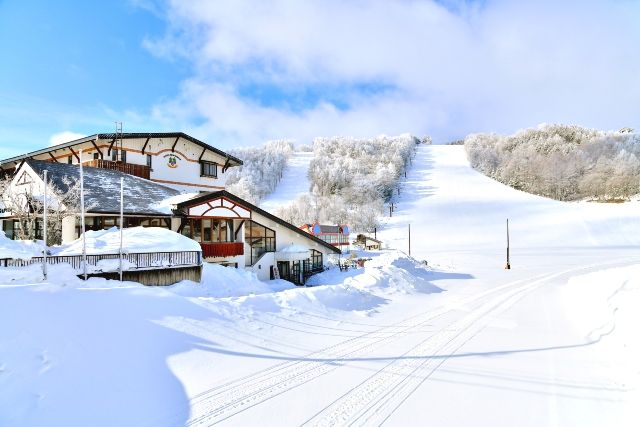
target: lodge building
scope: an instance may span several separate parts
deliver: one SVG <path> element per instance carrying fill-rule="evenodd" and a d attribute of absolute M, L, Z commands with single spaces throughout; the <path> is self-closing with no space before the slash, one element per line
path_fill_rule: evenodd
<path fill-rule="evenodd" d="M 330 255 L 341 253 L 337 247 L 224 190 L 227 169 L 243 164 L 241 160 L 182 133 L 100 134 L 1 161 L 0 168 L 13 175 L 10 191 L 27 192 L 37 198 L 43 194 L 45 169 L 51 183 L 63 192 L 68 190 L 69 181 L 79 180 L 79 161 L 83 164 L 86 212 L 85 230 L 98 230 L 119 226 L 120 194 L 120 180 L 124 178 L 124 227 L 147 226 L 163 227 L 190 237 L 200 243 L 205 261 L 254 271 L 260 280 L 282 278 L 303 285 L 309 276 L 324 269 Z M 78 215 L 62 219 L 62 241 L 73 241 L 82 234 Z M 0 219 L 2 229 L 8 237 L 14 238 L 20 224 L 8 209 L 1 205 Z"/>

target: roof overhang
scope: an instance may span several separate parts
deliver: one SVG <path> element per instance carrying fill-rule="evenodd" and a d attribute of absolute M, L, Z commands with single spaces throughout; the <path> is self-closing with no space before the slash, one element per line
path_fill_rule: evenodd
<path fill-rule="evenodd" d="M 0 167 L 10 163 L 17 164 L 23 160 L 50 152 L 62 149 L 70 149 L 75 146 L 90 142 L 94 142 L 99 139 L 111 140 L 120 139 L 167 138 L 182 138 L 219 155 L 225 158 L 228 165 L 227 167 L 238 166 L 243 164 L 242 160 L 193 137 L 182 132 L 165 132 L 163 133 L 104 133 L 91 135 L 86 137 L 67 142 L 6 159 L 0 161 Z"/>

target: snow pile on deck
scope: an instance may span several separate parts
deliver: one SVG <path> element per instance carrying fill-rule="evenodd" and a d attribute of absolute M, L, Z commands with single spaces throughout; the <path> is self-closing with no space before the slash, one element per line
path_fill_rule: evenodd
<path fill-rule="evenodd" d="M 201 249 L 198 243 L 191 239 L 167 229 L 156 227 L 134 227 L 123 229 L 123 248 L 126 253 L 174 252 L 185 251 L 200 251 Z M 86 231 L 86 244 L 87 254 L 113 254 L 119 252 L 120 244 L 120 232 L 116 226 L 107 230 L 91 231 Z M 75 255 L 82 254 L 82 238 L 52 249 L 52 255 Z"/>
<path fill-rule="evenodd" d="M 274 280 L 266 282 L 260 281 L 257 277 L 255 273 L 241 269 L 232 268 L 210 263 L 204 263 L 201 283 L 197 284 L 191 281 L 184 281 L 167 288 L 172 292 L 187 297 L 209 297 L 216 298 L 235 297 L 247 295 L 256 295 L 276 292 L 285 289 L 291 289 L 297 287 L 290 282 L 283 280 Z"/>
<path fill-rule="evenodd" d="M 33 257 L 42 256 L 43 250 L 43 241 L 15 241 L 7 238 L 4 232 L 0 230 L 0 259 L 6 258 L 21 259 L 30 259 Z"/>

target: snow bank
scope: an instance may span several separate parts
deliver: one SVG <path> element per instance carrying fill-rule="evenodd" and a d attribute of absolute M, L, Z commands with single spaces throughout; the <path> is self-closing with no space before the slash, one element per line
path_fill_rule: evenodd
<path fill-rule="evenodd" d="M 156 227 L 136 227 L 123 229 L 123 247 L 125 252 L 132 253 L 166 252 L 183 251 L 200 251 L 201 249 L 198 243 L 191 239 L 167 229 Z M 120 245 L 120 233 L 118 228 L 114 227 L 108 230 L 92 231 L 86 231 L 86 242 L 87 254 L 97 254 L 118 253 Z M 52 249 L 52 255 L 77 255 L 82 253 L 82 238 Z"/>
<path fill-rule="evenodd" d="M 285 289 L 291 289 L 296 287 L 292 283 L 284 280 L 275 280 L 267 282 L 260 281 L 257 277 L 255 273 L 241 269 L 237 269 L 209 263 L 204 263 L 201 283 L 197 284 L 191 281 L 184 281 L 169 287 L 167 289 L 176 294 L 188 297 L 207 297 L 216 298 L 233 297 L 271 293 Z"/>
<path fill-rule="evenodd" d="M 4 232 L 0 230 L 0 259 L 4 258 L 23 259 L 30 259 L 33 257 L 42 256 L 43 250 L 43 241 L 21 241 L 17 240 L 15 241 L 7 238 Z"/>

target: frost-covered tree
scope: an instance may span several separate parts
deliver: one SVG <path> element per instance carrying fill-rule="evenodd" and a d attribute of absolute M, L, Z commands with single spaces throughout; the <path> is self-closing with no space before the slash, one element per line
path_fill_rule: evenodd
<path fill-rule="evenodd" d="M 295 224 L 309 223 L 317 221 L 324 223 L 341 224 L 349 224 L 353 230 L 372 231 L 383 211 L 385 201 L 389 201 L 400 179 L 410 162 L 416 146 L 421 140 L 408 134 L 395 137 L 382 136 L 371 139 L 357 139 L 344 137 L 324 138 L 315 138 L 313 145 L 314 156 L 309 168 L 309 178 L 311 182 L 310 195 L 303 196 L 287 207 L 282 208 L 275 213 Z"/>
<path fill-rule="evenodd" d="M 585 199 L 606 200 L 628 198 L 640 192 L 640 137 L 629 130 L 614 132 L 605 132 L 572 125 L 543 124 L 535 128 L 526 129 L 507 136 L 492 134 L 475 134 L 465 137 L 465 148 L 472 166 L 487 175 L 514 188 L 559 200 L 578 200 Z"/>
<path fill-rule="evenodd" d="M 229 191 L 256 204 L 266 196 L 274 191 L 281 178 L 288 159 L 293 151 L 293 143 L 285 140 L 268 141 L 264 146 L 231 150 L 231 154 L 243 159 L 243 165 L 230 170 L 227 177 L 226 186 Z"/>

